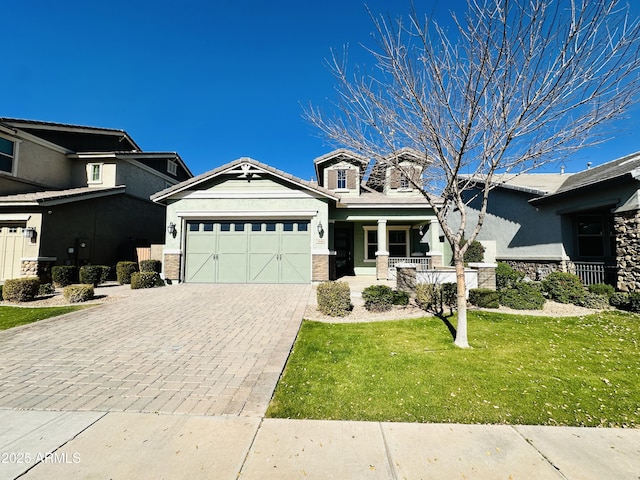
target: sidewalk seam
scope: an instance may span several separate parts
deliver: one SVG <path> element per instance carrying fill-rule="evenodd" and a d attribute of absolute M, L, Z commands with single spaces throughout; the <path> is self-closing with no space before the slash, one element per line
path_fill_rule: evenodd
<path fill-rule="evenodd" d="M 264 421 L 264 417 L 260 417 L 260 421 L 253 437 L 249 445 L 243 458 L 239 469 L 236 478 L 241 478 L 242 474 L 251 451 L 253 447 L 259 432 L 262 426 Z"/>
<path fill-rule="evenodd" d="M 72 437 L 68 439 L 63 443 L 48 453 L 55 453 L 63 447 L 68 443 L 75 439 L 81 434 L 86 431 L 93 426 L 111 412 L 104 412 L 103 414 L 84 428 L 78 432 Z M 39 465 L 43 463 L 43 460 L 42 460 L 32 465 L 13 479 L 16 480 L 24 476 Z M 50 420 L 47 424 L 52 422 Z M 67 411 L 62 413 L 68 413 Z"/>
<path fill-rule="evenodd" d="M 511 425 L 511 429 L 515 431 L 518 436 L 520 437 L 537 452 L 540 457 L 546 462 L 565 480 L 569 480 L 569 479 L 553 461 L 546 455 L 535 446 L 534 443 L 527 438 L 519 431 L 515 425 Z"/>
<path fill-rule="evenodd" d="M 383 425 L 381 422 L 377 422 L 379 427 L 384 447 L 387 460 L 392 477 L 390 477 L 394 480 L 398 480 L 398 476 L 395 467 L 384 431 Z"/>

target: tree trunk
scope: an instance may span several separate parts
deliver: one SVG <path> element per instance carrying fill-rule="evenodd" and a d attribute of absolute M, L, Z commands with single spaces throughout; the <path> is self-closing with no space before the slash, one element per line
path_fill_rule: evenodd
<path fill-rule="evenodd" d="M 461 348 L 469 348 L 467 336 L 467 308 L 466 291 L 465 268 L 463 255 L 457 255 L 458 258 L 455 259 L 455 263 L 457 290 L 457 318 L 458 318 L 456 330 L 455 345 Z"/>

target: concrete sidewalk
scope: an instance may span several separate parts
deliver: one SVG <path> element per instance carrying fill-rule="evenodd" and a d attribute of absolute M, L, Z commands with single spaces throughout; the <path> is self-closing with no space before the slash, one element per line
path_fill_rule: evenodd
<path fill-rule="evenodd" d="M 67 412 L 2 410 L 0 422 L 5 427 L 0 434 L 0 478 L 47 479 L 295 479 L 554 479 L 587 480 L 596 479 L 637 480 L 640 473 L 640 430 L 548 427 L 385 423 L 266 419 L 255 417 L 174 415 L 116 412 Z"/>

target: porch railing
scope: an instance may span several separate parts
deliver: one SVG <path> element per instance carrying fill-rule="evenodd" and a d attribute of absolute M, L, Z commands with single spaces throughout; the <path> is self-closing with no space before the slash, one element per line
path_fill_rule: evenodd
<path fill-rule="evenodd" d="M 575 272 L 581 279 L 584 285 L 589 285 L 601 283 L 605 283 L 616 286 L 617 277 L 617 265 L 603 262 L 573 262 L 575 267 Z"/>
<path fill-rule="evenodd" d="M 396 270 L 395 265 L 399 263 L 405 263 L 412 264 L 416 265 L 416 269 L 418 272 L 422 271 L 426 271 L 430 270 L 431 266 L 431 257 L 389 257 L 389 272 L 388 279 L 396 279 Z"/>

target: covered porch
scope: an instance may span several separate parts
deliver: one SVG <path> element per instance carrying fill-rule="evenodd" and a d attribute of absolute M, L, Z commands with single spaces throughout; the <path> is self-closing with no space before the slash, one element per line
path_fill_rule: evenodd
<path fill-rule="evenodd" d="M 448 264 L 451 257 L 450 249 L 435 217 L 427 213 L 411 215 L 381 215 L 376 219 L 367 211 L 367 215 L 354 213 L 330 220 L 329 225 L 330 279 L 348 276 L 363 276 L 374 277 L 379 280 L 394 280 L 396 276 L 395 265 L 399 263 L 415 264 L 419 272 Z"/>

